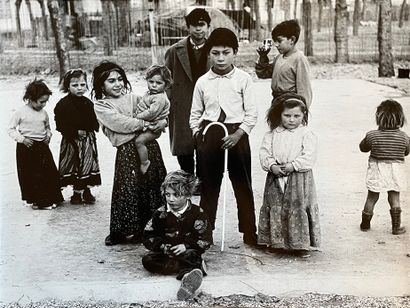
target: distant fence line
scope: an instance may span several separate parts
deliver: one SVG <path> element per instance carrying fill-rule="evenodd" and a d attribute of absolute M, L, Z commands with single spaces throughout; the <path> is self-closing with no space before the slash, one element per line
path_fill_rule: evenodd
<path fill-rule="evenodd" d="M 168 47 L 188 34 L 185 24 L 182 9 L 177 9 L 173 12 L 155 12 L 155 20 L 156 44 L 155 48 L 151 48 L 151 35 L 147 12 L 138 12 L 138 16 L 147 16 L 146 18 L 131 18 L 132 22 L 124 39 L 115 46 L 114 54 L 109 58 L 137 70 L 144 69 L 152 63 L 152 50 L 160 63 L 163 59 L 163 55 Z M 33 30 L 23 30 L 22 35 L 24 47 L 18 48 L 17 36 L 13 27 L 1 24 L 0 32 L 1 36 L 0 45 L 0 73 L 21 73 L 25 71 L 57 71 L 58 67 L 51 27 L 48 27 L 48 41 L 45 37 L 42 19 L 37 17 L 36 21 L 37 35 L 33 41 Z M 102 34 L 102 19 L 100 14 L 84 14 L 77 17 L 67 16 L 64 21 L 66 28 L 66 38 L 69 49 L 71 67 L 88 67 L 97 64 L 102 58 L 106 58 L 103 53 Z M 369 9 L 365 22 L 362 22 L 357 36 L 352 36 L 352 29 L 349 27 L 349 57 L 352 62 L 374 61 L 378 59 L 377 23 L 370 18 L 375 18 Z M 257 56 L 255 49 L 259 43 L 253 41 L 255 34 L 254 23 L 244 15 L 229 16 L 214 13 L 216 24 L 234 26 L 240 39 L 240 47 L 237 63 L 241 66 L 253 65 Z M 332 8 L 324 7 L 321 25 L 319 33 L 318 26 L 317 10 L 313 6 L 313 55 L 314 61 L 333 61 L 335 53 L 333 18 Z M 393 16 L 392 30 L 393 38 L 393 54 L 396 59 L 406 60 L 410 59 L 410 24 L 407 18 L 402 28 L 398 27 L 396 7 Z M 303 32 L 298 43 L 298 48 L 303 51 Z M 261 30 L 266 38 L 270 36 L 270 31 L 265 27 Z M 275 23 L 282 21 L 274 19 Z M 76 41 L 73 37 L 81 38 Z M 20 18 L 28 18 L 27 15 Z"/>

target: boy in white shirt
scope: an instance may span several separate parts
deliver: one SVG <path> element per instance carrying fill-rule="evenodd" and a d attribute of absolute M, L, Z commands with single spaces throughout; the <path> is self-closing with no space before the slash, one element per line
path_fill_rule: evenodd
<path fill-rule="evenodd" d="M 257 241 L 256 231 L 254 202 L 251 177 L 251 156 L 248 135 L 257 122 L 257 109 L 252 96 L 252 81 L 251 76 L 233 65 L 238 49 L 238 41 L 236 36 L 231 30 L 224 28 L 218 28 L 213 31 L 205 44 L 212 66 L 208 72 L 198 79 L 194 90 L 190 120 L 190 127 L 197 145 L 198 159 L 202 174 L 202 185 L 200 206 L 204 209 L 214 230 L 219 194 L 223 175 L 224 157 L 224 150 L 228 149 L 228 169 L 237 202 L 239 225 L 239 230 L 243 235 L 244 244 L 255 246 Z M 202 136 L 203 129 L 210 123 L 216 121 L 224 123 L 228 130 L 228 136 L 224 136 L 223 130 L 218 126 L 212 126 L 207 132 L 206 136 Z"/>

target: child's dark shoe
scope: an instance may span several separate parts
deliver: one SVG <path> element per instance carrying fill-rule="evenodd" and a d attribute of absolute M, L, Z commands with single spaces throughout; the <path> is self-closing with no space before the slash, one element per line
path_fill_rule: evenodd
<path fill-rule="evenodd" d="M 94 204 L 96 200 L 94 196 L 91 193 L 90 189 L 88 188 L 84 190 L 82 198 L 84 202 L 84 203 L 89 204 Z"/>
<path fill-rule="evenodd" d="M 406 231 L 405 227 L 401 226 L 401 208 L 397 207 L 399 208 L 392 208 L 390 211 L 392 223 L 392 233 L 393 235 L 397 235 L 404 234 Z"/>
<path fill-rule="evenodd" d="M 364 212 L 362 212 L 362 220 L 360 226 L 361 231 L 368 231 L 370 228 L 370 222 L 372 218 L 373 215 L 368 214 Z"/>
<path fill-rule="evenodd" d="M 195 296 L 195 292 L 198 290 L 202 283 L 203 275 L 201 270 L 199 269 L 194 269 L 188 273 L 182 278 L 181 285 L 177 293 L 177 299 L 180 300 L 187 300 L 191 299 Z"/>
<path fill-rule="evenodd" d="M 70 203 L 74 205 L 78 205 L 83 203 L 82 197 L 80 193 L 74 192 L 73 196 L 70 199 Z"/>
<path fill-rule="evenodd" d="M 116 234 L 110 233 L 105 239 L 105 245 L 107 246 L 111 246 L 123 243 L 126 241 L 126 238 L 127 237 Z"/>
<path fill-rule="evenodd" d="M 38 210 L 49 210 L 53 209 L 52 205 L 49 204 L 35 203 L 31 206 L 33 208 L 31 209 Z"/>

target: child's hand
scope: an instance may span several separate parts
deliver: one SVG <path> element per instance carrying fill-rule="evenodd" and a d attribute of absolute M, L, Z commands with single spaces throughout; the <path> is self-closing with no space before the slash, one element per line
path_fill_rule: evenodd
<path fill-rule="evenodd" d="M 281 165 L 272 165 L 270 168 L 270 170 L 275 176 L 280 177 L 284 176 L 286 175 L 284 171 L 282 169 Z"/>
<path fill-rule="evenodd" d="M 234 133 L 222 138 L 223 143 L 221 148 L 224 149 L 230 149 L 236 145 L 245 132 L 241 129 L 239 127 L 239 129 L 234 132 Z"/>
<path fill-rule="evenodd" d="M 78 139 L 81 140 L 85 139 L 86 137 L 86 131 L 82 130 L 78 130 Z"/>
<path fill-rule="evenodd" d="M 259 47 L 255 50 L 258 52 L 259 56 L 268 56 L 266 55 L 270 52 L 271 48 L 266 48 L 266 47 L 262 45 L 262 46 Z"/>
<path fill-rule="evenodd" d="M 170 249 L 171 253 L 177 256 L 185 252 L 186 250 L 186 246 L 184 244 L 180 244 L 178 245 L 172 246 Z"/>
<path fill-rule="evenodd" d="M 149 122 L 148 129 L 154 132 L 155 133 L 163 131 L 167 125 L 167 120 L 165 119 L 150 123 Z"/>
<path fill-rule="evenodd" d="M 33 140 L 28 138 L 24 138 L 23 143 L 27 148 L 29 148 L 33 145 L 34 141 Z"/>
<path fill-rule="evenodd" d="M 282 171 L 287 175 L 288 174 L 294 172 L 292 171 L 296 171 L 295 170 L 293 166 L 293 164 L 289 163 L 285 163 L 287 164 L 281 166 Z"/>
<path fill-rule="evenodd" d="M 162 249 L 164 254 L 168 254 L 168 255 L 170 254 L 170 250 L 171 246 L 170 244 L 167 244 L 163 245 Z"/>

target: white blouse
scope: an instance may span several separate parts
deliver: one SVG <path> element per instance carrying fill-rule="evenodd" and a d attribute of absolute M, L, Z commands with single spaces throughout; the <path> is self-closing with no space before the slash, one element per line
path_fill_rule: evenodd
<path fill-rule="evenodd" d="M 301 172 L 311 170 L 317 157 L 317 138 L 313 132 L 306 126 L 301 125 L 297 128 L 290 130 L 280 126 L 271 131 L 265 133 L 259 153 L 260 161 L 263 170 L 269 172 L 272 165 L 279 164 L 291 163 L 296 171 Z"/>

